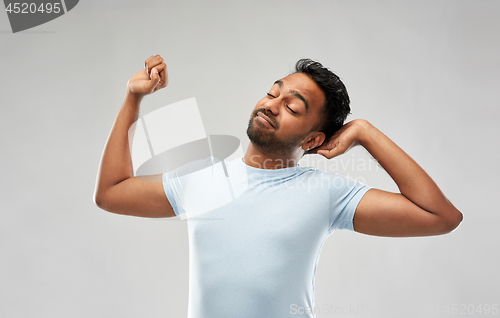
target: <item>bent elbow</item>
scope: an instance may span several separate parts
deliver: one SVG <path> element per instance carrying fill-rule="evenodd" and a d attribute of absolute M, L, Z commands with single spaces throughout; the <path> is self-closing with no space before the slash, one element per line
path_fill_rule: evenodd
<path fill-rule="evenodd" d="M 103 197 L 103 194 L 97 191 L 96 191 L 93 196 L 93 200 L 97 207 L 104 209 L 105 201 Z"/>
<path fill-rule="evenodd" d="M 445 228 L 445 233 L 443 234 L 449 233 L 453 231 L 460 225 L 463 220 L 463 215 L 459 210 L 455 209 L 452 215 L 448 219 L 445 223 L 446 223 Z"/>
<path fill-rule="evenodd" d="M 97 207 L 101 207 L 102 203 L 102 200 L 100 196 L 99 196 L 95 193 L 94 192 L 93 199 L 93 200 L 95 204 Z"/>

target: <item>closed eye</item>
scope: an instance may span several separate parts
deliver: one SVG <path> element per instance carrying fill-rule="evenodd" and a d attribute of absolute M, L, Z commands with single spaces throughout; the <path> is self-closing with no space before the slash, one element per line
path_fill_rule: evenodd
<path fill-rule="evenodd" d="M 296 112 L 291 108 L 287 105 L 286 106 L 292 113 L 296 114 L 298 112 Z M 272 98 L 276 98 L 277 97 L 269 93 L 267 93 L 267 97 L 268 96 Z"/>

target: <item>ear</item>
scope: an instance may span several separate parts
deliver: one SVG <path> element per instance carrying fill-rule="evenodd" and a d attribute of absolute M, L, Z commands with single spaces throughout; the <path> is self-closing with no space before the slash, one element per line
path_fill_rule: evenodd
<path fill-rule="evenodd" d="M 309 135 L 301 146 L 304 151 L 306 151 L 310 150 L 319 146 L 324 142 L 325 138 L 325 134 L 322 132 L 314 131 L 316 132 L 313 132 Z"/>

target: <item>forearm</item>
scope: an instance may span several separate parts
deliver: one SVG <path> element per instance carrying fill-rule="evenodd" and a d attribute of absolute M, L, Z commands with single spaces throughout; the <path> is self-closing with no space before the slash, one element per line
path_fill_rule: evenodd
<path fill-rule="evenodd" d="M 104 195 L 106 190 L 122 181 L 134 176 L 131 156 L 130 152 L 128 131 L 132 124 L 137 120 L 139 112 L 140 104 L 142 97 L 129 93 L 127 89 L 124 101 L 120 109 L 113 125 L 104 149 L 98 172 L 94 197 L 96 203 L 101 200 Z"/>
<path fill-rule="evenodd" d="M 362 132 L 360 140 L 361 145 L 372 155 L 387 172 L 396 183 L 402 195 L 424 210 L 450 220 L 462 219 L 462 215 L 444 195 L 437 185 L 421 167 L 407 154 L 391 140 L 380 131 L 368 122 L 364 121 L 362 127 Z"/>

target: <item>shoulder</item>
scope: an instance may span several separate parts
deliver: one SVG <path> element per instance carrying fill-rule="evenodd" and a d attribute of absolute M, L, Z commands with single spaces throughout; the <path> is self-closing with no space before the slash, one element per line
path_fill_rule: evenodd
<path fill-rule="evenodd" d="M 179 167 L 173 170 L 163 173 L 164 177 L 169 177 L 169 178 L 186 176 L 191 175 L 196 172 L 201 171 L 207 168 L 213 167 L 216 158 L 209 156 L 209 157 L 202 159 L 192 161 L 185 163 Z"/>
<path fill-rule="evenodd" d="M 310 178 L 316 179 L 321 182 L 322 185 L 326 186 L 333 191 L 338 191 L 342 192 L 344 191 L 348 191 L 352 189 L 359 189 L 367 187 L 362 181 L 354 179 L 348 175 L 346 176 L 336 173 L 332 172 L 328 172 L 313 168 L 307 171 L 304 175 Z"/>

